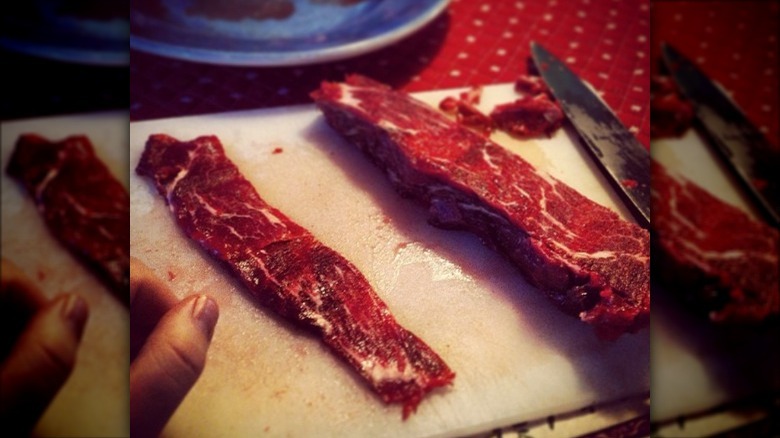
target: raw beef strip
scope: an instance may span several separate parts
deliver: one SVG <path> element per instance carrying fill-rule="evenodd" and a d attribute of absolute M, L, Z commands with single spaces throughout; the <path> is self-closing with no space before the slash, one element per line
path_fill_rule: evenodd
<path fill-rule="evenodd" d="M 24 134 L 18 139 L 7 169 L 8 174 L 20 182 L 31 196 L 51 233 L 73 254 L 103 281 L 123 303 L 128 304 L 129 296 L 129 198 L 127 190 L 111 173 L 95 154 L 91 143 L 87 137 L 78 135 L 69 137 L 59 142 L 53 142 L 34 134 Z"/>
<path fill-rule="evenodd" d="M 778 279 L 778 230 L 752 219 L 742 211 L 720 200 L 701 187 L 679 175 L 667 170 L 659 163 L 652 162 L 652 221 L 654 250 L 659 252 L 654 261 L 654 269 L 670 288 L 685 295 L 686 299 L 698 309 L 707 312 L 711 320 L 717 322 L 756 322 L 780 311 L 780 295 Z"/>
<path fill-rule="evenodd" d="M 487 244 L 497 249 L 513 261 L 531 283 L 544 291 L 561 309 L 593 325 L 600 337 L 612 339 L 625 332 L 633 332 L 647 325 L 649 317 L 649 235 L 647 231 L 622 219 L 612 211 L 591 201 L 560 181 L 536 169 L 517 155 L 450 120 L 428 105 L 362 76 L 353 75 L 344 83 L 325 83 L 312 95 L 331 126 L 349 141 L 364 151 L 387 175 L 400 194 L 416 198 L 429 208 L 431 223 L 439 227 L 466 229 L 478 234 Z"/>
<path fill-rule="evenodd" d="M 266 203 L 228 158 L 216 136 L 202 137 L 183 143 L 167 135 L 153 135 L 148 140 L 136 172 L 150 178 L 171 209 L 181 229 L 238 277 L 259 302 L 294 322 L 317 332 L 332 351 L 351 365 L 386 403 L 402 403 L 404 418 L 414 411 L 424 395 L 433 389 L 450 383 L 455 375 L 436 353 L 415 335 L 400 326 L 357 268 L 333 250 L 325 246 L 306 230 Z"/>

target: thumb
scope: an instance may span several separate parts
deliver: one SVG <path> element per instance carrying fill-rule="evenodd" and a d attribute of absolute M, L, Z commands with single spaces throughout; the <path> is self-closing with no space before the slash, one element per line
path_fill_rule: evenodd
<path fill-rule="evenodd" d="M 179 303 L 165 314 L 149 337 L 130 368 L 130 411 L 131 431 L 133 436 L 149 437 L 158 435 L 202 372 L 219 312 L 216 302 L 207 296 L 203 295 L 188 298 Z"/>
<path fill-rule="evenodd" d="M 36 313 L 17 341 L 0 369 L 0 417 L 17 432 L 24 434 L 29 433 L 68 377 L 74 366 L 77 351 L 89 313 L 86 301 L 76 295 L 63 295 L 48 303 Z"/>

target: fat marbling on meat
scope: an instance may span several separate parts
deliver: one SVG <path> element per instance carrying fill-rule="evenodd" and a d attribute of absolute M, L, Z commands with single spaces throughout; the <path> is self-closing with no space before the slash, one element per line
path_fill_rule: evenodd
<path fill-rule="evenodd" d="M 706 313 L 714 323 L 757 323 L 780 313 L 780 284 L 778 278 L 780 263 L 778 257 L 780 233 L 769 225 L 752 218 L 737 208 L 724 202 L 697 184 L 653 160 L 652 165 L 652 210 L 653 248 L 658 251 L 654 261 L 654 270 L 670 289 L 678 293 L 695 309 Z"/>
<path fill-rule="evenodd" d="M 184 143 L 166 135 L 150 136 L 136 170 L 138 174 L 149 178 L 163 197 L 184 233 L 230 270 L 260 303 L 296 324 L 314 331 L 334 353 L 353 367 L 386 403 L 402 403 L 405 419 L 429 391 L 451 383 L 455 375 L 439 356 L 419 338 L 398 324 L 386 305 L 355 266 L 335 251 L 322 244 L 309 232 L 266 203 L 225 154 L 218 137 L 204 136 Z"/>
<path fill-rule="evenodd" d="M 599 336 L 609 339 L 644 328 L 649 322 L 650 293 L 649 270 L 650 256 L 648 231 L 620 218 L 616 213 L 594 202 L 567 185 L 533 166 L 514 153 L 450 120 L 438 111 L 404 93 L 359 75 L 350 75 L 344 83 L 324 82 L 312 96 L 331 127 L 363 152 L 383 170 L 398 192 L 421 201 L 429 210 L 429 221 L 436 227 L 471 230 L 511 260 L 532 284 L 539 288 L 564 311 L 592 325 Z"/>
<path fill-rule="evenodd" d="M 36 134 L 23 134 L 18 139 L 8 165 L 6 172 L 24 187 L 32 199 L 52 235 L 79 260 L 109 287 L 112 292 L 127 306 L 129 302 L 129 196 L 125 187 L 112 174 L 96 154 L 88 136 L 74 135 L 57 142 L 51 141 Z"/>

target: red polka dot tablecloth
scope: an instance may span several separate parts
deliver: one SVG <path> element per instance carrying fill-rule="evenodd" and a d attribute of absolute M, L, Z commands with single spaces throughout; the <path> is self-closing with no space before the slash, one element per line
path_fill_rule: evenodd
<path fill-rule="evenodd" d="M 768 1 L 724 1 L 654 2 L 652 9 L 652 71 L 654 75 L 662 73 L 660 65 L 660 42 L 668 42 L 687 57 L 695 61 L 706 74 L 723 86 L 732 98 L 773 145 L 780 146 L 780 139 L 778 109 L 780 98 L 778 87 L 778 41 L 780 29 L 780 0 Z"/>
<path fill-rule="evenodd" d="M 453 0 L 442 14 L 419 31 L 398 43 L 375 52 L 347 60 L 307 66 L 273 68 L 220 66 L 168 59 L 133 50 L 131 54 L 130 121 L 290 105 L 310 102 L 309 94 L 324 80 L 342 80 L 347 73 L 360 73 L 409 92 L 510 82 L 527 72 L 531 41 L 537 41 L 566 62 L 580 77 L 589 82 L 644 145 L 649 145 L 650 120 L 649 99 L 650 55 L 650 2 L 631 0 Z"/>

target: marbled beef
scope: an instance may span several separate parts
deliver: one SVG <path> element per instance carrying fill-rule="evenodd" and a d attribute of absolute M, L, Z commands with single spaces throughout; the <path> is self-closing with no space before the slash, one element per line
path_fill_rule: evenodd
<path fill-rule="evenodd" d="M 217 137 L 200 137 L 190 142 L 181 142 L 167 135 L 153 135 L 148 140 L 136 171 L 151 180 L 168 205 L 181 229 L 213 257 L 224 264 L 243 284 L 256 300 L 292 322 L 316 332 L 330 349 L 354 368 L 386 403 L 402 403 L 405 419 L 430 390 L 449 384 L 455 375 L 438 355 L 419 338 L 399 325 L 365 278 L 352 263 L 321 243 L 309 232 L 266 203 L 225 154 Z"/>
<path fill-rule="evenodd" d="M 780 312 L 780 285 L 778 281 L 779 262 L 778 257 L 778 231 L 764 223 L 753 219 L 741 210 L 722 201 L 704 189 L 680 175 L 667 170 L 660 163 L 652 162 L 652 221 L 654 250 L 658 253 L 654 260 L 654 270 L 669 288 L 682 295 L 696 310 L 706 312 L 711 320 L 722 323 L 737 322 L 757 322 Z"/>
<path fill-rule="evenodd" d="M 6 172 L 23 186 L 32 198 L 52 235 L 56 238 L 78 259 L 100 278 L 125 305 L 129 303 L 129 197 L 127 191 L 96 155 L 89 139 L 82 135 L 71 136 L 61 141 L 53 142 L 35 134 L 24 134 L 18 139 Z"/>
<path fill-rule="evenodd" d="M 597 333 L 604 338 L 615 338 L 625 332 L 632 332 L 648 325 L 650 304 L 649 263 L 649 232 L 622 219 L 614 212 L 592 201 L 565 184 L 537 169 L 517 155 L 452 121 L 433 108 L 403 93 L 364 77 L 353 75 L 344 83 L 325 82 L 312 95 L 331 127 L 364 152 L 380 167 L 400 193 L 417 199 L 429 208 L 431 223 L 439 227 L 466 229 L 478 234 L 487 244 L 499 250 L 515 264 L 532 284 L 544 291 L 561 309 L 594 326 Z"/>

